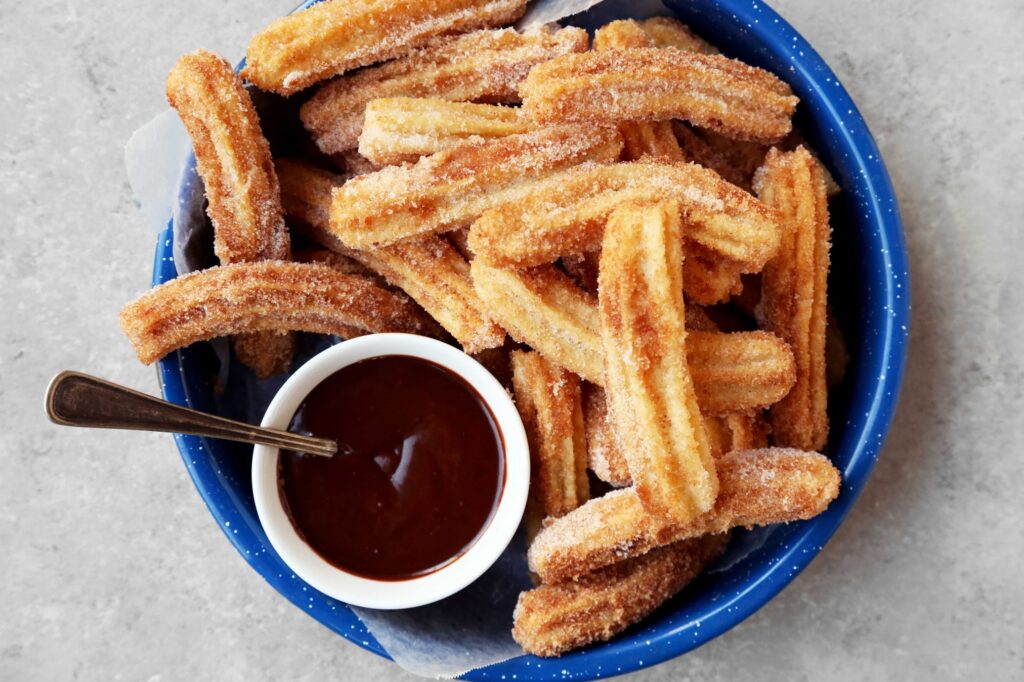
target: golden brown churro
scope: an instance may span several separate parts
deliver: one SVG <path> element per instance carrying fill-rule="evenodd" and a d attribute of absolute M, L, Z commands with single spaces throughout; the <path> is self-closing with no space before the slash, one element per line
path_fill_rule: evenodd
<path fill-rule="evenodd" d="M 600 319 L 595 298 L 582 290 L 554 266 L 519 269 L 493 268 L 477 258 L 471 264 L 471 273 L 476 290 L 495 320 L 516 340 L 529 345 L 553 362 L 598 385 L 605 384 L 604 355 L 601 343 Z M 765 407 L 776 402 L 789 391 L 795 379 L 793 355 L 784 341 L 770 333 L 760 331 L 725 334 L 693 331 L 688 334 L 687 361 L 702 412 L 710 414 L 735 413 Z"/>
<path fill-rule="evenodd" d="M 525 11 L 526 0 L 368 0 L 363 2 L 336 1 L 320 3 L 276 20 L 252 39 L 247 50 L 247 65 L 242 75 L 261 89 L 289 96 L 313 84 L 352 69 L 399 56 L 437 36 L 509 24 Z"/>
<path fill-rule="evenodd" d="M 589 483 L 586 472 L 587 454 L 582 409 L 580 380 L 576 375 L 551 363 L 535 352 L 514 351 L 511 355 L 515 401 L 528 435 L 532 457 L 530 494 L 536 497 L 545 515 L 551 517 L 562 516 L 589 500 Z"/>
<path fill-rule="evenodd" d="M 181 57 L 168 76 L 166 87 L 167 99 L 181 119 L 193 142 L 197 171 L 203 179 L 208 202 L 207 212 L 214 226 L 214 251 L 222 264 L 290 258 L 290 239 L 283 219 L 278 184 L 271 158 L 269 145 L 264 137 L 253 105 L 239 78 L 225 60 L 212 53 L 203 50 Z M 296 342 L 291 334 L 268 333 L 235 336 L 232 345 L 239 360 L 262 378 L 284 371 L 290 366 Z"/>
<path fill-rule="evenodd" d="M 777 333 L 791 345 L 796 362 L 796 382 L 792 390 L 770 410 L 770 420 L 775 444 L 816 450 L 826 444 L 828 432 L 825 344 L 826 330 L 826 292 L 829 264 L 830 230 L 825 184 L 820 165 L 806 149 L 800 147 L 792 152 L 771 151 L 755 179 L 755 186 L 760 198 L 779 209 L 788 224 L 778 255 L 766 265 L 762 283 L 762 303 L 767 328 Z"/>
<path fill-rule="evenodd" d="M 552 521 L 538 534 L 528 552 L 530 567 L 545 583 L 569 580 L 628 558 L 642 555 L 656 547 L 694 537 L 723 532 L 738 526 L 754 526 L 808 519 L 822 512 L 839 493 L 840 475 L 825 456 L 815 453 L 787 449 L 773 448 L 729 453 L 716 461 L 720 489 L 713 510 L 684 524 L 671 524 L 646 512 L 634 490 L 630 488 L 613 491 L 590 501 L 567 515 Z"/>
<path fill-rule="evenodd" d="M 359 153 L 380 166 L 415 161 L 421 157 L 448 149 L 468 139 L 504 137 L 508 135 L 527 133 L 536 126 L 521 116 L 518 109 L 498 105 L 456 102 L 427 98 L 396 97 L 373 100 L 367 104 L 363 126 L 359 139 Z"/>
<path fill-rule="evenodd" d="M 277 178 L 274 172 L 269 146 L 261 131 L 259 120 L 251 101 L 240 80 L 226 61 L 210 52 L 200 51 L 181 57 L 167 78 L 167 99 L 180 116 L 193 142 L 198 173 L 203 178 L 209 205 L 207 210 L 215 228 L 214 251 L 223 264 L 289 258 L 289 240 L 282 213 Z"/>
<path fill-rule="evenodd" d="M 513 636 L 526 652 L 541 656 L 554 656 L 595 641 L 605 641 L 645 617 L 699 575 L 727 547 L 728 535 L 715 535 L 687 540 L 656 549 L 643 556 L 623 561 L 583 576 L 579 580 L 543 586 L 521 593 L 514 614 Z"/>
<path fill-rule="evenodd" d="M 403 241 L 388 247 L 368 252 L 345 248 L 329 231 L 328 216 L 332 190 L 343 178 L 301 162 L 280 159 L 278 165 L 282 186 L 282 199 L 288 215 L 298 218 L 303 232 L 313 239 L 357 261 L 380 275 L 391 284 L 402 289 L 454 336 L 468 353 L 475 353 L 485 349 L 501 346 L 505 338 L 505 332 L 495 324 L 475 292 L 466 260 L 450 243 L 439 237 L 429 235 Z"/>
<path fill-rule="evenodd" d="M 431 322 L 402 294 L 385 290 L 364 277 L 342 274 L 325 265 L 271 261 L 215 267 L 173 279 L 147 292 L 123 308 L 120 316 L 121 326 L 142 362 L 148 365 L 175 350 L 199 341 L 235 334 L 262 331 L 300 331 L 343 335 L 351 326 L 372 332 L 388 331 L 418 333 L 431 328 Z"/>
<path fill-rule="evenodd" d="M 563 256 L 598 249 L 608 215 L 624 201 L 645 202 L 675 200 L 679 203 L 688 239 L 736 262 L 745 271 L 759 271 L 778 248 L 780 225 L 777 213 L 746 192 L 724 181 L 714 172 L 693 164 L 669 164 L 634 162 L 607 165 L 586 164 L 535 179 L 517 201 L 502 205 L 500 210 L 487 211 L 472 225 L 469 244 L 476 255 L 494 265 L 509 266 L 526 266 L 550 263 Z"/>
<path fill-rule="evenodd" d="M 520 270 L 510 270 L 490 267 L 478 258 L 471 263 L 471 275 L 477 292 L 496 321 L 516 340 L 529 345 L 553 362 L 592 382 L 602 383 L 604 374 L 596 296 L 585 293 L 553 265 Z"/>
<path fill-rule="evenodd" d="M 584 417 L 588 446 L 589 466 L 597 478 L 616 487 L 625 487 L 633 484 L 626 459 L 615 435 L 614 426 L 608 416 L 605 392 L 602 388 L 588 384 L 584 393 Z M 718 458 L 732 451 L 767 448 L 770 429 L 762 413 L 757 412 L 723 415 L 703 415 L 702 422 L 712 456 Z"/>
<path fill-rule="evenodd" d="M 627 121 L 619 124 L 619 128 L 624 140 L 624 159 L 629 160 L 637 160 L 646 157 L 665 162 L 681 162 L 686 160 L 672 130 L 671 121 Z M 610 23 L 596 30 L 594 37 L 594 50 L 625 49 L 635 47 L 657 47 L 657 43 L 646 33 L 638 22 L 631 20 L 619 20 Z"/>
<path fill-rule="evenodd" d="M 571 27 L 557 30 L 547 27 L 537 27 L 521 33 L 511 29 L 478 31 L 459 36 L 439 38 L 401 58 L 342 77 L 323 86 L 300 110 L 300 117 L 321 150 L 328 154 L 357 147 L 367 102 L 386 97 L 430 97 L 453 101 L 479 101 L 493 103 L 515 103 L 519 101 L 518 86 L 533 66 L 556 56 L 588 49 L 589 39 L 585 30 Z"/>
<path fill-rule="evenodd" d="M 355 178 L 334 192 L 331 210 L 331 230 L 346 246 L 363 249 L 384 246 L 411 236 L 447 231 L 470 225 L 485 210 L 520 200 L 529 194 L 537 180 L 586 161 L 615 161 L 621 150 L 621 137 L 614 128 L 560 126 L 491 140 L 469 141 L 422 159 L 414 165 L 387 167 L 375 173 Z"/>
<path fill-rule="evenodd" d="M 791 117 L 798 101 L 787 84 L 768 72 L 722 56 L 685 52 L 677 49 L 633 48 L 624 50 L 595 51 L 559 56 L 535 67 L 519 87 L 525 113 L 541 124 L 573 122 L 604 123 L 625 120 L 663 120 L 679 118 L 738 139 L 772 142 L 782 139 L 791 129 Z"/>
<path fill-rule="evenodd" d="M 588 384 L 584 392 L 584 416 L 589 462 L 589 466 L 597 478 L 617 487 L 629 486 L 631 482 L 628 463 L 615 435 L 614 428 L 609 417 L 605 391 L 601 387 Z"/>
<path fill-rule="evenodd" d="M 599 280 L 601 327 L 605 360 L 605 382 L 608 402 L 620 448 L 625 452 L 635 491 L 648 512 L 676 523 L 684 523 L 712 508 L 719 487 L 692 380 L 687 367 L 685 319 L 682 280 L 682 230 L 678 207 L 673 201 L 649 205 L 623 204 L 610 215 L 603 240 Z"/>

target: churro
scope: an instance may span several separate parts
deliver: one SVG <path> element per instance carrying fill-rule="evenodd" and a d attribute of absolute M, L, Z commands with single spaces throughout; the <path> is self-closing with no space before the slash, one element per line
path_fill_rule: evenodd
<path fill-rule="evenodd" d="M 235 334 L 263 331 L 300 331 L 343 335 L 351 326 L 370 332 L 398 332 L 421 333 L 432 328 L 432 323 L 403 294 L 386 290 L 364 277 L 342 274 L 325 265 L 276 261 L 264 261 L 220 266 L 178 277 L 150 290 L 122 309 L 120 316 L 121 326 L 143 364 L 150 364 L 175 350 L 199 341 Z"/>
<path fill-rule="evenodd" d="M 718 489 L 715 467 L 701 420 L 701 413 L 687 364 L 685 320 L 682 280 L 682 230 L 678 207 L 673 201 L 647 205 L 623 204 L 610 215 L 603 240 L 598 288 L 608 402 L 620 447 L 625 453 L 634 487 L 646 510 L 675 523 L 684 523 L 712 508 Z"/>
<path fill-rule="evenodd" d="M 584 419 L 588 447 L 589 467 L 597 478 L 615 487 L 625 487 L 632 484 L 627 461 L 615 435 L 614 426 L 609 418 L 605 393 L 601 387 L 588 384 L 584 392 Z M 712 457 L 718 458 L 732 451 L 767 448 L 770 429 L 764 416 L 759 410 L 754 412 L 723 415 L 703 415 L 702 422 Z"/>
<path fill-rule="evenodd" d="M 401 58 L 342 77 L 323 86 L 300 110 L 301 120 L 323 152 L 332 153 L 357 148 L 367 103 L 375 99 L 389 97 L 429 97 L 455 101 L 476 101 L 492 103 L 515 103 L 519 101 L 518 86 L 532 67 L 555 56 L 588 50 L 589 38 L 584 30 L 572 27 L 555 30 L 549 27 L 537 27 L 521 33 L 511 29 L 477 31 L 463 35 L 439 38 Z"/>
<path fill-rule="evenodd" d="M 246 54 L 247 65 L 242 75 L 261 89 L 287 96 L 318 82 L 353 69 L 400 56 L 438 36 L 509 24 L 525 12 L 526 0 L 368 0 L 363 2 L 336 1 L 319 3 L 274 21 L 251 40 Z"/>
<path fill-rule="evenodd" d="M 428 235 L 407 240 L 373 251 L 363 251 L 345 248 L 329 230 L 328 217 L 332 191 L 344 178 L 304 163 L 290 160 L 279 160 L 278 165 L 282 186 L 282 200 L 288 215 L 299 219 L 303 233 L 328 247 L 362 264 L 403 290 L 459 341 L 466 352 L 473 353 L 502 345 L 506 334 L 491 318 L 475 292 L 466 260 L 450 243 L 438 236 Z"/>
<path fill-rule="evenodd" d="M 588 453 L 589 467 L 597 478 L 617 487 L 624 487 L 632 483 L 626 458 L 615 435 L 614 428 L 609 417 L 605 391 L 601 387 L 588 384 L 584 392 L 584 419 Z"/>
<path fill-rule="evenodd" d="M 475 289 L 494 318 L 515 340 L 529 345 L 551 360 L 595 384 L 604 385 L 605 377 L 600 318 L 595 298 L 575 285 L 569 277 L 553 266 L 519 269 L 494 268 L 477 258 L 470 265 Z M 727 414 L 762 408 L 775 403 L 789 391 L 795 379 L 793 356 L 786 343 L 774 335 L 764 331 L 725 333 L 692 331 L 688 335 L 687 362 L 702 411 L 708 414 Z"/>
<path fill-rule="evenodd" d="M 597 641 L 605 641 L 648 615 L 689 583 L 723 552 L 728 542 L 728 535 L 715 535 L 678 542 L 656 549 L 642 556 L 626 560 L 564 583 L 546 585 L 521 593 L 514 614 L 513 636 L 527 653 L 548 657 Z"/>
<path fill-rule="evenodd" d="M 378 248 L 411 236 L 448 231 L 469 225 L 488 209 L 520 201 L 531 193 L 536 182 L 566 168 L 588 161 L 615 161 L 621 150 L 621 137 L 614 128 L 560 126 L 489 140 L 469 140 L 449 149 L 421 159 L 414 165 L 386 167 L 377 172 L 353 179 L 334 191 L 330 215 L 330 230 L 348 247 L 361 249 Z"/>
<path fill-rule="evenodd" d="M 645 202 L 675 200 L 679 202 L 682 218 L 687 227 L 687 239 L 735 262 L 745 272 L 758 272 L 778 248 L 781 225 L 776 212 L 746 192 L 724 181 L 714 172 L 693 164 L 667 164 L 642 162 L 612 164 L 586 164 L 534 179 L 516 201 L 505 204 L 500 209 L 483 213 L 470 230 L 470 245 L 477 257 L 500 266 L 530 266 L 553 262 L 562 256 L 599 249 L 608 214 L 624 201 Z"/>
<path fill-rule="evenodd" d="M 214 251 L 222 264 L 290 258 L 290 240 L 283 218 L 278 185 L 271 158 L 269 145 L 262 133 L 259 120 L 248 93 L 228 62 L 213 53 L 201 50 L 178 59 L 167 79 L 166 94 L 169 102 L 179 115 L 193 143 L 197 171 L 203 180 L 208 203 L 207 212 L 214 227 Z M 262 378 L 284 371 L 290 366 L 296 341 L 290 334 L 260 333 L 240 335 L 232 340 L 236 357 Z"/>
<path fill-rule="evenodd" d="M 477 292 L 496 321 L 516 340 L 529 345 L 553 362 L 592 382 L 602 383 L 604 374 L 597 303 L 596 297 L 577 287 L 569 277 L 552 265 L 520 270 L 512 270 L 490 267 L 478 258 L 471 262 L 471 275 Z"/>
<path fill-rule="evenodd" d="M 656 48 L 634 48 L 623 50 L 595 51 L 559 56 L 533 68 L 519 88 L 525 114 L 542 124 L 573 122 L 605 123 L 626 120 L 649 121 L 679 118 L 734 138 L 771 143 L 782 138 L 791 130 L 791 117 L 798 101 L 787 84 L 769 72 L 723 56 Z"/>
<path fill-rule="evenodd" d="M 765 202 L 777 208 L 786 220 L 787 226 L 778 255 L 765 266 L 762 282 L 762 304 L 766 327 L 785 339 L 792 348 L 796 363 L 796 383 L 788 394 L 770 409 L 770 418 L 774 442 L 781 446 L 818 449 L 826 444 L 828 432 L 826 362 L 826 292 L 829 264 L 830 230 L 825 184 L 820 165 L 805 148 L 799 147 L 793 152 L 771 151 L 755 179 L 755 189 Z"/>
<path fill-rule="evenodd" d="M 624 140 L 624 159 L 629 160 L 637 160 L 647 157 L 664 162 L 680 162 L 686 160 L 672 130 L 671 121 L 627 121 L 619 124 L 619 128 Z M 635 47 L 657 47 L 657 43 L 644 30 L 638 22 L 631 20 L 617 20 L 609 23 L 595 31 L 593 45 L 595 50 L 604 50 L 625 49 Z"/>
<path fill-rule="evenodd" d="M 570 512 L 589 499 L 589 482 L 587 478 L 587 448 L 584 429 L 580 380 L 576 375 L 551 363 L 536 352 L 514 351 L 511 355 L 515 401 L 527 432 L 532 457 L 530 494 L 538 500 L 540 508 L 547 517 L 558 517 Z"/>
<path fill-rule="evenodd" d="M 610 492 L 549 523 L 536 537 L 528 552 L 530 568 L 547 584 L 573 579 L 625 559 L 643 555 L 656 547 L 694 537 L 723 532 L 738 526 L 755 526 L 809 519 L 825 510 L 839 492 L 840 475 L 825 456 L 815 453 L 779 448 L 729 453 L 716 461 L 720 488 L 714 506 L 710 511 L 684 524 L 673 524 L 646 512 L 634 489 L 626 488 Z"/>
<path fill-rule="evenodd" d="M 458 102 L 429 98 L 396 97 L 373 100 L 367 104 L 362 130 L 359 139 L 359 153 L 371 161 L 381 166 L 415 161 L 424 156 L 448 149 L 468 139 L 493 138 L 528 132 L 536 126 L 521 116 L 518 109 L 498 105 Z"/>

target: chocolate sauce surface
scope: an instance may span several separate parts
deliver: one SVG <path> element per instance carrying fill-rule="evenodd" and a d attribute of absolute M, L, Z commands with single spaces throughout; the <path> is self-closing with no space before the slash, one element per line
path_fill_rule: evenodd
<path fill-rule="evenodd" d="M 374 579 L 404 580 L 437 570 L 467 551 L 488 525 L 500 500 L 505 478 L 504 445 L 495 419 L 481 397 L 458 375 L 432 362 L 409 356 L 391 355 L 362 360 L 336 372 L 311 391 L 294 416 L 289 430 L 338 440 L 340 453 L 330 458 L 283 451 L 279 462 L 279 491 L 286 510 L 297 532 L 321 557 L 342 570 Z"/>

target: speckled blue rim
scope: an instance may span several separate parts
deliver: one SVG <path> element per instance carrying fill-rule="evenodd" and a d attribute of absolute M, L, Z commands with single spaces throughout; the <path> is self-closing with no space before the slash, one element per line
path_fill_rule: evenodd
<path fill-rule="evenodd" d="M 877 458 L 894 412 L 902 379 L 910 322 L 910 284 L 901 222 L 893 189 L 876 145 L 856 107 L 831 70 L 796 31 L 764 3 L 739 0 L 666 1 L 680 18 L 731 55 L 780 74 L 802 99 L 799 125 L 844 189 L 838 207 L 833 207 L 835 227 L 833 290 L 846 288 L 844 300 L 832 301 L 850 343 L 851 364 L 838 407 L 834 403 L 830 454 L 843 473 L 843 492 L 825 513 L 810 521 L 777 528 L 765 544 L 737 564 L 702 579 L 651 618 L 612 641 L 549 660 L 525 656 L 467 673 L 466 680 L 599 679 L 648 667 L 690 651 L 743 621 L 779 592 L 814 558 L 838 527 L 863 488 Z M 379 655 L 388 656 L 346 605 L 320 594 L 296 578 L 271 549 L 254 512 L 246 462 L 240 467 L 228 444 L 179 434 L 175 439 L 189 474 L 218 524 L 249 564 L 286 598 L 341 636 Z M 164 396 L 175 403 L 210 408 L 209 387 L 198 377 L 196 349 L 185 349 L 160 361 L 158 370 Z M 174 278 L 171 225 L 158 239 L 153 285 Z"/>

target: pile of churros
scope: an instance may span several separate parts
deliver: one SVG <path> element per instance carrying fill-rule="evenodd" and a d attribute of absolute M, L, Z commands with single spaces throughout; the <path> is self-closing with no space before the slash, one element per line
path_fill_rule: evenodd
<path fill-rule="evenodd" d="M 828 386 L 842 378 L 845 350 L 827 303 L 830 236 L 828 198 L 839 188 L 790 123 L 799 99 L 773 74 L 727 57 L 673 18 L 609 22 L 592 37 L 577 27 L 503 28 L 524 13 L 526 0 L 330 0 L 279 20 L 252 39 L 241 76 L 215 54 L 201 51 L 181 57 L 168 78 L 167 95 L 192 137 L 221 265 L 180 277 L 147 292 L 122 310 L 121 325 L 143 363 L 199 341 L 230 335 L 237 358 L 261 377 L 289 370 L 297 331 L 348 337 L 375 332 L 408 332 L 448 339 L 492 367 L 503 367 L 529 435 L 534 468 L 527 516 L 528 562 L 537 586 L 519 597 L 512 634 L 527 652 L 550 657 L 617 634 L 679 592 L 723 552 L 730 529 L 807 519 L 821 513 L 839 493 L 840 474 L 825 456 Z M 243 77 L 255 88 L 301 99 L 300 121 L 319 151 L 307 158 L 273 158 Z"/>

